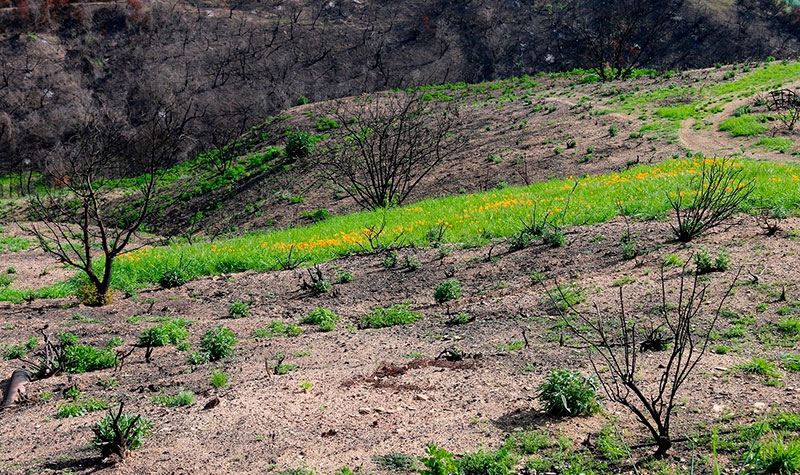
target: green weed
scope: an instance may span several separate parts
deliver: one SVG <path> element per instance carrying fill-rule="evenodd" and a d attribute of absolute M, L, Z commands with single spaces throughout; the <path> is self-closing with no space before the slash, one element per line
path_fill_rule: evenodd
<path fill-rule="evenodd" d="M 383 328 L 398 325 L 402 325 L 414 323 L 422 318 L 422 313 L 410 311 L 410 303 L 398 304 L 389 307 L 378 307 L 368 314 L 362 317 L 360 321 L 362 327 L 369 328 Z"/>
<path fill-rule="evenodd" d="M 543 384 L 539 386 L 538 398 L 542 401 L 545 407 L 545 411 L 552 415 L 560 416 L 565 415 L 592 415 L 600 410 L 602 398 L 598 391 L 597 383 L 594 378 L 584 376 L 577 372 L 565 369 L 560 370 L 551 370 Z"/>

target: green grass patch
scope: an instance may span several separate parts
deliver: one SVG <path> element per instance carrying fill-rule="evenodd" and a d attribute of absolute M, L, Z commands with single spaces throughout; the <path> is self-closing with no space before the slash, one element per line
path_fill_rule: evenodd
<path fill-rule="evenodd" d="M 790 150 L 794 147 L 794 141 L 790 139 L 786 138 L 763 137 L 759 139 L 755 146 L 784 153 Z"/>
<path fill-rule="evenodd" d="M 398 325 L 402 325 L 414 323 L 422 318 L 421 313 L 411 311 L 409 302 L 404 304 L 397 304 L 390 307 L 380 307 L 375 309 L 371 312 L 361 318 L 361 323 L 364 328 L 381 328 Z"/>
<path fill-rule="evenodd" d="M 352 253 L 388 245 L 401 234 L 407 244 L 421 246 L 428 245 L 427 231 L 438 226 L 445 230 L 444 241 L 468 246 L 485 244 L 484 236 L 506 237 L 518 232 L 521 220 L 530 222 L 535 207 L 540 220 L 545 213 L 556 217 L 554 225 L 595 224 L 607 221 L 619 214 L 617 201 L 621 202 L 627 216 L 644 219 L 663 216 L 670 208 L 665 196 L 680 187 L 686 188 L 690 179 L 700 173 L 700 159 L 670 160 L 657 165 L 640 165 L 619 173 L 539 183 L 526 187 L 509 187 L 502 190 L 432 199 L 384 211 L 360 212 L 344 216 L 336 216 L 320 223 L 278 231 L 253 233 L 225 240 L 158 247 L 148 247 L 120 256 L 115 262 L 114 288 L 127 290 L 156 285 L 164 273 L 181 265 L 187 281 L 204 276 L 247 270 L 266 271 L 280 268 L 292 253 L 292 259 L 307 264 L 323 263 Z M 739 160 L 745 179 L 754 179 L 757 187 L 743 210 L 800 202 L 800 169 L 797 165 Z M 34 291 L 15 288 L 11 285 L 0 287 L 0 300 L 20 302 L 28 298 L 59 298 L 71 295 L 80 281 L 78 277 L 70 281 Z M 570 202 L 570 191 L 578 182 Z M 386 225 L 377 236 L 384 218 Z"/>
<path fill-rule="evenodd" d="M 766 117 L 762 116 L 745 115 L 738 117 L 732 117 L 719 124 L 719 131 L 727 131 L 733 137 L 753 137 L 765 133 L 768 129 L 766 122 Z"/>
<path fill-rule="evenodd" d="M 24 238 L 12 236 L 0 236 L 0 252 L 17 252 L 28 249 L 30 244 L 29 240 Z"/>

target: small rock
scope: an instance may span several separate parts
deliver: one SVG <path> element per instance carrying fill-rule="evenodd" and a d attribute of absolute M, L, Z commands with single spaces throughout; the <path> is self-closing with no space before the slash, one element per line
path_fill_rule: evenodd
<path fill-rule="evenodd" d="M 424 394 L 421 393 L 414 396 L 416 400 L 427 401 L 431 398 L 430 397 Z"/>
<path fill-rule="evenodd" d="M 713 409 L 713 411 L 719 413 L 723 411 L 725 407 L 724 405 L 714 404 Z"/>
<path fill-rule="evenodd" d="M 714 368 L 715 370 L 723 372 L 728 371 L 728 368 L 720 366 Z"/>
<path fill-rule="evenodd" d="M 761 402 L 757 402 L 753 404 L 753 406 L 754 412 L 757 413 L 763 411 L 767 406 L 765 403 Z"/>
<path fill-rule="evenodd" d="M 360 407 L 357 411 L 361 414 L 368 414 L 372 412 L 372 409 L 368 407 Z"/>

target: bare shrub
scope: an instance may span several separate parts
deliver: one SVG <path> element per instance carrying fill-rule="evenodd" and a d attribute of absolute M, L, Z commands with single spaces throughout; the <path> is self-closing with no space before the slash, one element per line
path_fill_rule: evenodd
<path fill-rule="evenodd" d="M 321 113 L 333 118 L 341 127 L 332 129 L 318 156 L 319 165 L 329 179 L 342 188 L 360 205 L 368 209 L 384 208 L 401 204 L 425 176 L 443 161 L 446 156 L 453 151 L 458 138 L 452 134 L 459 114 L 455 106 L 435 106 L 417 93 L 394 93 L 374 98 L 358 98 L 348 101 L 341 100 L 334 103 L 332 110 Z"/>
<path fill-rule="evenodd" d="M 729 159 L 702 160 L 700 175 L 692 179 L 687 191 L 678 187 L 674 194 L 667 193 L 667 198 L 676 215 L 677 226 L 671 224 L 672 231 L 680 242 L 687 242 L 722 223 L 738 211 L 741 205 L 753 191 L 756 183 L 752 180 L 746 180 L 742 175 L 742 169 Z"/>
<path fill-rule="evenodd" d="M 668 278 L 663 267 L 660 274 L 661 288 L 660 301 L 649 314 L 629 314 L 626 309 L 622 286 L 620 286 L 616 316 L 609 316 L 595 304 L 592 316 L 571 304 L 564 310 L 557 306 L 565 324 L 592 354 L 589 360 L 607 397 L 629 409 L 655 440 L 657 458 L 665 455 L 672 445 L 671 419 L 679 391 L 704 355 L 724 303 L 738 278 L 738 273 L 719 300 L 712 313 L 707 313 L 704 304 L 709 298 L 709 282 L 701 283 L 696 275 L 688 278 L 685 264 L 677 277 Z M 560 285 L 553 291 L 546 291 L 553 302 L 566 300 Z M 646 358 L 643 369 L 639 355 L 650 350 L 667 354 Z M 642 379 L 641 375 L 645 371 L 657 375 L 655 384 L 647 383 L 653 379 Z M 667 281 L 677 278 L 677 291 L 667 290 Z"/>

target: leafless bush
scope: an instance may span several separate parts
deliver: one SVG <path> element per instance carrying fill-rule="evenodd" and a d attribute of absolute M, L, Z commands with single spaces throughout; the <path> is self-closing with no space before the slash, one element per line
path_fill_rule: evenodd
<path fill-rule="evenodd" d="M 746 180 L 742 175 L 742 169 L 729 159 L 702 160 L 700 175 L 691 180 L 686 191 L 678 187 L 674 194 L 667 193 L 667 198 L 676 215 L 677 226 L 671 224 L 672 231 L 680 242 L 687 242 L 707 231 L 721 224 L 739 210 L 740 206 L 751 194 L 756 183 L 752 180 Z"/>
<path fill-rule="evenodd" d="M 454 149 L 457 139 L 453 134 L 458 116 L 456 106 L 435 106 L 418 93 L 395 93 L 374 98 L 359 98 L 349 101 L 339 101 L 325 114 L 336 122 L 318 156 L 320 167 L 331 181 L 342 188 L 360 205 L 368 209 L 384 208 L 401 204 L 425 176 L 443 161 Z"/>
<path fill-rule="evenodd" d="M 767 106 L 769 110 L 777 112 L 777 117 L 784 125 L 789 130 L 793 130 L 798 120 L 800 120 L 800 94 L 793 90 L 789 89 L 771 90 L 767 99 Z"/>
<path fill-rule="evenodd" d="M 668 278 L 663 267 L 661 271 L 661 289 L 660 302 L 650 314 L 631 314 L 626 309 L 623 288 L 619 289 L 617 315 L 609 316 L 595 304 L 593 316 L 569 304 L 565 312 L 558 306 L 562 319 L 575 336 L 586 345 L 592 356 L 589 360 L 608 398 L 628 408 L 648 431 L 655 441 L 655 457 L 663 457 L 672 445 L 671 419 L 679 391 L 704 355 L 722 307 L 738 278 L 738 273 L 711 313 L 707 314 L 703 304 L 709 299 L 709 282 L 701 283 L 696 275 L 688 278 L 685 264 L 678 277 L 678 290 L 667 290 Z M 553 291 L 546 291 L 552 301 L 571 302 L 563 296 L 561 285 Z M 655 385 L 640 377 L 644 371 L 656 373 L 657 379 Z M 649 351 L 667 351 L 666 355 L 654 355 L 641 362 L 640 355 Z"/>

